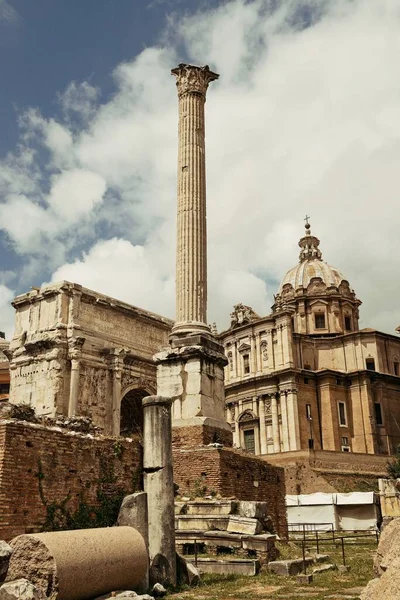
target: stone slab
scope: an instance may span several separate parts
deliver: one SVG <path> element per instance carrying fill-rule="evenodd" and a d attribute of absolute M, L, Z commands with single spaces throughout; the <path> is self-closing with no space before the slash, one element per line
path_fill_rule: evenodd
<path fill-rule="evenodd" d="M 250 560 L 246 559 L 238 560 L 217 560 L 205 558 L 198 558 L 197 567 L 201 573 L 209 573 L 227 575 L 237 575 L 256 576 L 260 569 L 260 564 L 258 560 Z"/>
<path fill-rule="evenodd" d="M 230 518 L 228 515 L 187 515 L 179 515 L 175 517 L 175 528 L 179 531 L 191 530 L 198 531 L 205 531 L 214 529 L 219 530 L 227 530 L 228 525 Z"/>
<path fill-rule="evenodd" d="M 291 560 L 273 561 L 268 563 L 268 569 L 269 571 L 278 575 L 287 575 L 294 576 L 303 573 L 303 559 L 294 559 L 296 560 Z M 313 564 L 313 558 L 309 557 L 306 557 L 305 562 L 307 567 Z"/>
<path fill-rule="evenodd" d="M 324 564 L 320 566 L 313 569 L 313 574 L 317 574 L 322 573 L 333 570 L 336 570 L 336 565 L 332 564 Z"/>
<path fill-rule="evenodd" d="M 192 501 L 186 503 L 187 509 L 186 514 L 191 515 L 229 515 L 233 514 L 237 511 L 238 505 L 238 501 L 229 500 L 223 501 L 208 501 Z"/>
<path fill-rule="evenodd" d="M 262 532 L 262 525 L 257 519 L 253 519 L 239 516 L 234 516 L 232 514 L 229 518 L 229 522 L 227 528 L 227 532 L 238 533 L 248 535 L 254 535 L 258 534 Z"/>
<path fill-rule="evenodd" d="M 268 517 L 267 502 L 252 501 L 239 501 L 239 515 L 243 517 L 261 519 Z"/>

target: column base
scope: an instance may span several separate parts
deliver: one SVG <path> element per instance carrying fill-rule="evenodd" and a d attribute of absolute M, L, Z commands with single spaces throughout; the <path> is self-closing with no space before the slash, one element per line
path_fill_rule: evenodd
<path fill-rule="evenodd" d="M 186 431 L 179 434 L 182 440 L 194 439 L 192 445 L 201 445 L 217 442 L 232 446 L 232 438 L 231 429 L 225 418 L 224 366 L 228 363 L 223 348 L 211 334 L 193 334 L 182 338 L 172 337 L 169 347 L 155 355 L 154 359 L 157 365 L 157 394 L 173 398 L 172 423 L 174 429 L 195 428 L 196 433 L 191 434 Z"/>
<path fill-rule="evenodd" d="M 203 417 L 194 417 L 190 419 L 178 419 L 173 422 L 172 433 L 172 442 L 174 447 L 178 447 L 182 449 L 187 448 L 192 448 L 198 446 L 206 446 L 210 444 L 221 444 L 226 447 L 232 447 L 232 441 L 233 437 L 231 427 L 227 422 L 222 422 L 213 418 Z"/>

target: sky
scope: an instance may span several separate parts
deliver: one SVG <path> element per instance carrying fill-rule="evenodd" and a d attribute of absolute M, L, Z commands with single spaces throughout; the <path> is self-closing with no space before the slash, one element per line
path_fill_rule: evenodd
<path fill-rule="evenodd" d="M 14 296 L 46 283 L 66 279 L 168 317 L 174 317 L 177 126 L 177 95 L 170 69 L 183 62 L 210 66 L 221 78 L 209 86 L 206 107 L 209 302 L 208 321 L 227 328 L 233 304 L 240 302 L 251 306 L 260 315 L 268 314 L 285 272 L 297 263 L 305 215 L 311 215 L 312 233 L 320 238 L 323 258 L 342 272 L 362 301 L 360 327 L 373 327 L 393 334 L 400 321 L 399 165 L 400 161 L 400 2 L 394 0 L 159 0 L 0 0 L 0 329 L 12 337 L 14 313 L 10 303 Z"/>

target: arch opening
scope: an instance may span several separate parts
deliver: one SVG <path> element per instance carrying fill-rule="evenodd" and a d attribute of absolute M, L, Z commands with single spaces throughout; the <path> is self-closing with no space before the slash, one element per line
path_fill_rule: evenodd
<path fill-rule="evenodd" d="M 131 389 L 122 397 L 121 401 L 120 424 L 120 435 L 126 437 L 130 435 L 143 435 L 143 415 L 142 400 L 144 397 L 149 395 L 147 391 L 141 388 L 137 389 Z"/>

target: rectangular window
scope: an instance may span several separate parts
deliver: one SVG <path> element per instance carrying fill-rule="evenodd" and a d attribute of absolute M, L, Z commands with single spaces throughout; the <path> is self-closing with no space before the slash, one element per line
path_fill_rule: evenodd
<path fill-rule="evenodd" d="M 345 403 L 343 402 L 338 402 L 339 420 L 339 424 L 342 426 L 347 426 L 346 410 Z"/>
<path fill-rule="evenodd" d="M 382 426 L 383 424 L 383 420 L 381 404 L 379 403 L 374 403 L 375 419 L 376 423 L 378 426 Z"/>
<path fill-rule="evenodd" d="M 397 377 L 399 374 L 399 363 L 395 361 L 394 364 L 394 373 Z"/>
<path fill-rule="evenodd" d="M 366 361 L 366 366 L 367 370 L 375 371 L 375 360 L 372 358 L 367 358 Z"/>
<path fill-rule="evenodd" d="M 308 420 L 311 420 L 311 404 L 306 404 L 306 416 Z"/>
<path fill-rule="evenodd" d="M 325 315 L 323 314 L 317 313 L 313 316 L 315 316 L 315 328 L 318 329 L 325 329 Z"/>
<path fill-rule="evenodd" d="M 343 452 L 350 452 L 350 447 L 343 446 L 342 449 Z"/>
<path fill-rule="evenodd" d="M 349 316 L 345 316 L 345 329 L 346 331 L 350 331 L 352 330 L 351 321 L 351 317 Z"/>
<path fill-rule="evenodd" d="M 244 354 L 243 356 L 243 360 L 244 374 L 246 374 L 250 373 L 250 367 L 249 358 L 249 354 Z"/>
<path fill-rule="evenodd" d="M 343 446 L 347 446 L 349 445 L 348 438 L 349 437 L 343 436 L 342 439 L 342 444 Z"/>
<path fill-rule="evenodd" d="M 309 382 L 309 378 L 306 378 L 306 376 L 303 380 L 304 384 L 308 384 Z"/>
<path fill-rule="evenodd" d="M 244 433 L 244 441 L 245 449 L 249 452 L 255 454 L 255 440 L 254 429 L 250 429 L 252 430 L 246 430 L 242 433 Z"/>
<path fill-rule="evenodd" d="M 10 384 L 8 383 L 2 383 L 4 384 L 0 384 L 0 393 L 3 394 L 8 394 L 9 392 Z"/>

